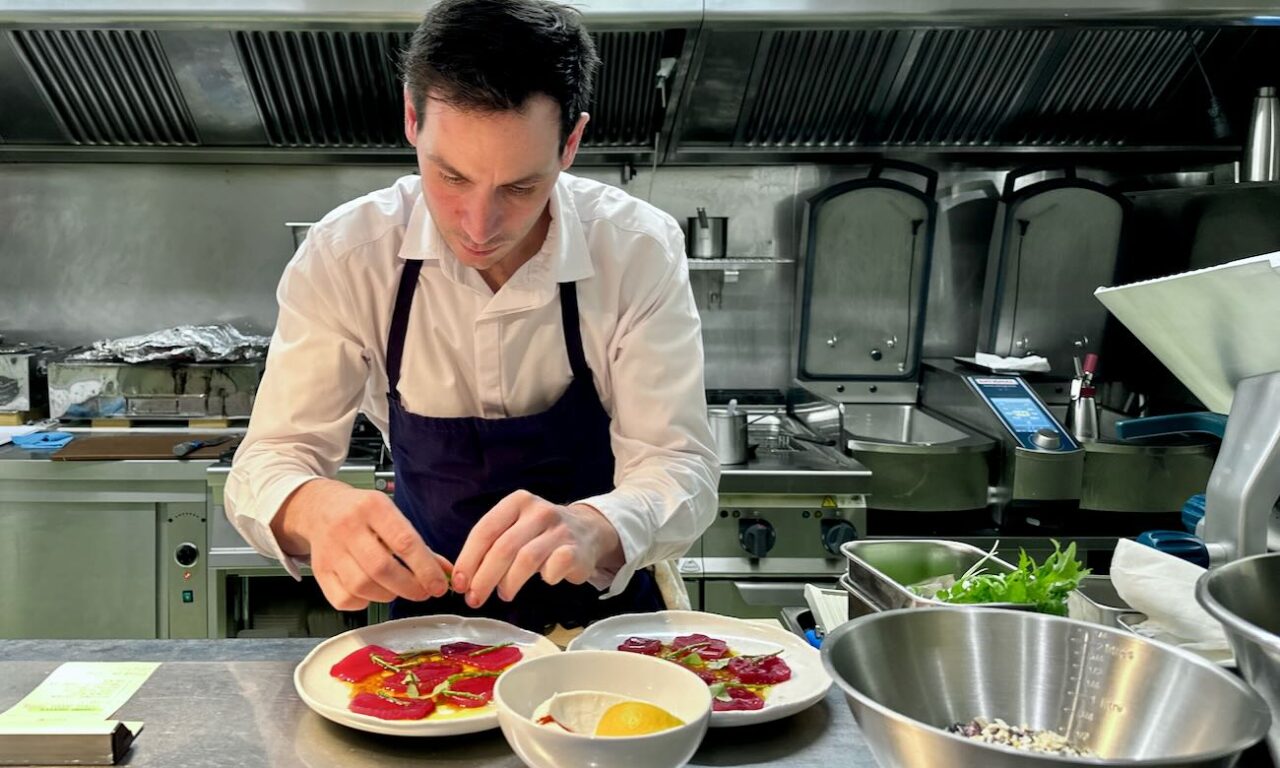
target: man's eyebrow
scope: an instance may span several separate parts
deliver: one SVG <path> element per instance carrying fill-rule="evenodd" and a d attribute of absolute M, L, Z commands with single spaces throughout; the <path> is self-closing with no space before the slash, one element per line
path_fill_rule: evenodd
<path fill-rule="evenodd" d="M 442 158 L 434 154 L 428 154 L 427 157 L 434 164 L 440 167 L 449 174 L 461 178 L 466 179 L 465 175 L 458 171 Z"/>
<path fill-rule="evenodd" d="M 503 186 L 508 186 L 523 185 L 541 181 L 546 178 L 546 174 L 538 172 L 535 172 L 515 181 L 509 182 Z"/>
<path fill-rule="evenodd" d="M 467 178 L 464 174 L 458 171 L 442 158 L 430 152 L 427 157 L 432 163 L 438 166 L 448 174 L 466 180 Z M 505 183 L 503 186 L 519 186 L 542 181 L 546 179 L 546 174 L 541 172 L 535 172 L 514 181 Z"/>

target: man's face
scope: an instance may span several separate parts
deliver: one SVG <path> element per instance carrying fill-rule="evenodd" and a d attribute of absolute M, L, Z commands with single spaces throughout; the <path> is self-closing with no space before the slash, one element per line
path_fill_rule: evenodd
<path fill-rule="evenodd" d="M 525 259 L 539 248 L 546 231 L 539 224 L 560 171 L 572 164 L 587 117 L 583 114 L 561 153 L 559 111 L 555 100 L 541 94 L 530 98 L 521 110 L 488 112 L 460 109 L 428 97 L 422 116 L 416 113 L 406 93 L 406 136 L 416 149 L 424 197 L 434 223 L 452 252 L 464 265 L 484 271 L 511 257 Z"/>

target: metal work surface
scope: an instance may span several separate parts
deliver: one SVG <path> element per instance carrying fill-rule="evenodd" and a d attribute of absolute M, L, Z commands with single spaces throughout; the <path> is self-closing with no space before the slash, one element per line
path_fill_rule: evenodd
<path fill-rule="evenodd" d="M 69 660 L 165 662 L 119 714 L 147 723 L 126 761 L 129 766 L 308 766 L 397 766 L 402 765 L 521 766 L 498 730 L 463 737 L 410 739 L 369 735 L 334 725 L 312 712 L 298 698 L 291 680 L 294 667 L 318 640 L 62 642 L 34 641 L 0 641 L 0 710 L 19 700 L 61 662 Z M 874 762 L 844 702 L 834 691 L 825 701 L 791 718 L 754 728 L 712 729 L 690 764 L 694 766 L 784 766 L 823 768 L 833 765 L 874 768 Z"/>

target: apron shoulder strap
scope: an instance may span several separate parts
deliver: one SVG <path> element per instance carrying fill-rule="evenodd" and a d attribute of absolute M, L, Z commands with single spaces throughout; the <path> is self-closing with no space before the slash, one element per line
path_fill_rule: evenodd
<path fill-rule="evenodd" d="M 399 380 L 406 333 L 414 295 L 423 262 L 419 259 L 407 259 L 403 268 L 396 296 L 387 342 L 386 370 L 389 396 L 398 397 L 397 389 Z"/>
<path fill-rule="evenodd" d="M 591 375 L 584 353 L 580 325 L 576 289 L 576 284 L 572 282 L 560 283 L 559 290 L 563 329 L 566 349 L 574 378 L 582 381 L 591 382 Z"/>

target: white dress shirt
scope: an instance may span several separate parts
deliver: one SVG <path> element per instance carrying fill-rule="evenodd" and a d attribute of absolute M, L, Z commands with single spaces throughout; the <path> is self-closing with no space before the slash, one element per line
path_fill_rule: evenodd
<path fill-rule="evenodd" d="M 391 186 L 340 206 L 315 225 L 284 272 L 278 288 L 279 316 L 247 434 L 237 453 L 225 490 L 227 514 L 241 535 L 261 553 L 279 559 L 297 579 L 299 563 L 282 552 L 269 524 L 292 491 L 312 478 L 333 477 L 346 457 L 354 416 L 360 410 L 388 437 L 386 345 L 396 290 L 405 258 L 424 260 L 407 331 L 399 390 L 404 407 L 421 416 L 504 418 L 543 412 L 562 396 L 572 378 L 561 321 L 557 282 L 576 281 L 583 346 L 596 391 L 611 418 L 610 435 L 615 461 L 614 491 L 580 501 L 599 510 L 617 528 L 626 562 L 616 573 L 597 571 L 590 583 L 614 596 L 623 589 L 636 569 L 682 555 L 707 527 L 715 514 L 719 468 L 706 415 L 700 323 L 689 283 L 681 230 L 669 214 L 600 182 L 561 174 L 550 199 L 551 224 L 543 248 L 494 293 L 476 271 L 457 262 L 429 218 L 418 176 L 406 176 Z"/>

